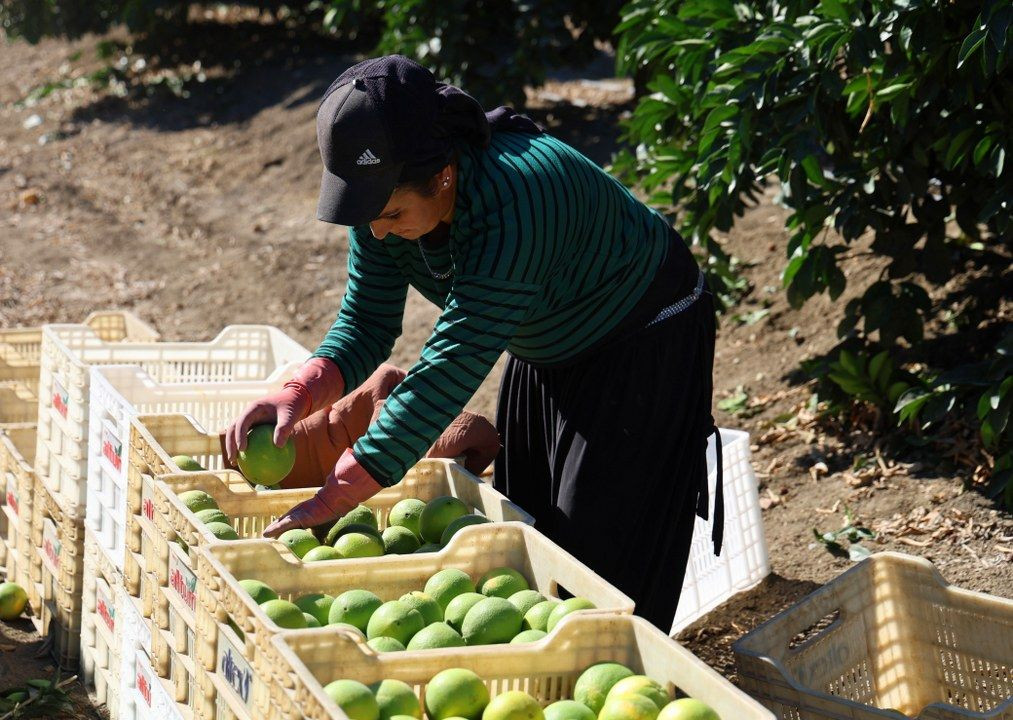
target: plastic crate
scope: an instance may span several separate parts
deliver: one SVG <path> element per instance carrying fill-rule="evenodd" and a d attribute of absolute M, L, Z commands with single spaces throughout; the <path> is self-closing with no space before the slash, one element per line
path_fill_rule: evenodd
<path fill-rule="evenodd" d="M 42 334 L 42 327 L 0 329 L 0 384 L 13 380 L 25 384 L 34 392 L 38 389 Z M 130 312 L 122 311 L 102 311 L 89 314 L 82 324 L 91 329 L 102 341 L 115 342 L 125 340 L 142 341 L 158 341 L 159 333 Z"/>
<path fill-rule="evenodd" d="M 394 600 L 411 591 L 422 590 L 428 578 L 443 568 L 460 568 L 476 580 L 493 568 L 509 566 L 523 573 L 533 588 L 549 597 L 583 596 L 596 605 L 596 612 L 633 613 L 634 601 L 593 573 L 589 568 L 533 528 L 521 523 L 496 523 L 463 528 L 441 552 L 418 555 L 393 555 L 377 558 L 304 563 L 278 542 L 253 540 L 210 545 L 198 552 L 197 582 L 199 601 L 197 632 L 200 639 L 198 659 L 209 671 L 218 666 L 215 638 L 228 633 L 227 643 L 235 645 L 235 663 L 252 663 L 256 677 L 263 678 L 270 673 L 268 643 L 271 637 L 281 631 L 239 585 L 240 578 L 264 579 L 283 599 L 292 600 L 305 593 L 322 592 L 335 596 L 352 589 L 365 588 L 385 601 Z M 241 642 L 227 625 L 230 618 L 246 636 Z M 266 687 L 252 692 L 265 700 L 260 710 L 266 710 Z"/>
<path fill-rule="evenodd" d="M 743 637 L 733 646 L 742 687 L 781 717 L 793 720 L 876 720 L 880 718 L 916 717 L 922 720 L 1013 720 L 1013 601 L 950 586 L 927 560 L 896 553 L 879 553 L 861 562 Z"/>
<path fill-rule="evenodd" d="M 138 366 L 100 366 L 91 368 L 86 524 L 95 532 L 102 551 L 119 570 L 124 570 L 125 535 L 128 507 L 127 494 L 131 419 L 141 413 L 167 412 L 186 413 L 206 428 L 223 429 L 251 402 L 279 389 L 301 363 L 293 362 L 278 369 L 269 380 L 210 383 L 159 383 Z"/>
<path fill-rule="evenodd" d="M 579 673 L 592 664 L 605 661 L 618 662 L 661 683 L 672 694 L 693 696 L 712 707 L 723 720 L 773 720 L 775 716 L 643 618 L 619 615 L 574 614 L 563 619 L 552 636 L 528 645 L 509 645 L 433 650 L 424 657 L 403 653 L 374 653 L 356 637 L 328 627 L 304 631 L 285 631 L 271 640 L 277 657 L 271 720 L 348 720 L 346 716 L 323 691 L 324 684 L 347 677 L 367 684 L 384 679 L 398 679 L 411 685 L 423 702 L 426 683 L 441 670 L 454 667 L 469 669 L 484 679 L 492 697 L 508 690 L 523 690 L 545 704 L 570 697 Z"/>
<path fill-rule="evenodd" d="M 78 325 L 45 325 L 43 329 L 40 374 L 36 468 L 52 491 L 64 497 L 68 503 L 84 506 L 87 499 L 86 484 L 89 438 L 91 366 L 128 364 L 140 366 L 156 383 L 215 383 L 272 379 L 288 371 L 290 364 L 308 358 L 308 351 L 276 328 L 270 326 L 240 325 L 227 327 L 210 342 L 136 343 L 110 343 L 103 341 L 89 327 Z"/>
<path fill-rule="evenodd" d="M 39 567 L 39 578 L 34 592 L 39 601 L 33 621 L 40 635 L 52 635 L 52 650 L 54 658 L 60 666 L 76 670 L 80 654 L 81 613 L 82 605 L 84 526 L 82 517 L 63 505 L 58 497 L 54 496 L 36 474 L 32 511 L 31 538 L 32 549 Z"/>
<path fill-rule="evenodd" d="M 158 532 L 154 524 L 154 476 L 179 473 L 180 469 L 171 461 L 173 456 L 183 454 L 190 456 L 211 472 L 224 468 L 219 436 L 205 431 L 193 418 L 177 414 L 152 414 L 138 416 L 131 421 L 131 438 L 128 446 L 127 467 L 127 499 L 126 544 L 124 575 L 126 589 L 133 597 L 141 599 L 145 607 L 145 617 L 152 617 L 148 599 L 153 598 L 155 584 L 148 581 L 148 569 L 154 573 L 154 558 L 158 556 Z"/>
<path fill-rule="evenodd" d="M 142 543 L 155 540 L 142 548 L 143 562 L 148 581 L 154 583 L 154 626 L 175 638 L 177 650 L 169 659 L 181 656 L 194 658 L 194 639 L 197 634 L 195 553 L 197 548 L 218 543 L 199 520 L 178 500 L 178 494 L 191 489 L 202 489 L 214 498 L 242 538 L 260 538 L 262 530 L 274 519 L 314 493 L 314 489 L 257 491 L 236 471 L 220 471 L 216 473 L 194 472 L 160 476 L 154 482 L 153 524 L 156 534 L 152 539 L 142 532 Z M 498 492 L 452 461 L 439 459 L 426 459 L 419 462 L 398 485 L 385 489 L 365 503 L 376 512 L 379 527 L 384 529 L 389 512 L 399 500 L 410 497 L 426 500 L 445 495 L 457 496 L 473 511 L 482 513 L 496 522 L 513 521 L 533 525 L 533 518 Z M 153 658 L 161 677 L 180 679 L 182 671 L 178 666 L 164 663 L 165 655 Z M 195 675 L 186 675 L 185 686 L 193 689 Z M 180 537 L 188 546 L 185 552 L 175 540 Z M 204 659 L 213 664 L 209 651 Z"/>
<path fill-rule="evenodd" d="M 12 424 L 36 423 L 38 411 L 38 398 L 35 392 L 25 383 L 17 381 L 0 382 L 0 427 Z"/>
<path fill-rule="evenodd" d="M 5 570 L 5 578 L 22 586 L 29 595 L 29 604 L 34 608 L 39 600 L 34 594 L 34 582 L 39 580 L 37 565 L 32 563 L 31 522 L 35 478 L 32 466 L 35 448 L 35 424 L 10 425 L 0 430 L 0 480 L 2 484 L 0 499 L 0 560 Z"/>
<path fill-rule="evenodd" d="M 670 635 L 674 636 L 684 628 L 720 605 L 734 595 L 756 585 L 770 573 L 770 566 L 759 499 L 757 479 L 750 463 L 749 435 L 744 431 L 721 429 L 725 515 L 722 554 L 715 557 L 711 538 L 716 480 L 716 450 L 713 435 L 709 441 L 707 453 L 710 507 L 707 521 L 696 517 L 691 548 L 679 601 Z"/>
<path fill-rule="evenodd" d="M 119 718 L 121 667 L 123 645 L 121 604 L 118 598 L 122 591 L 120 575 L 107 561 L 100 551 L 94 534 L 86 528 L 84 544 L 85 551 L 83 576 L 80 661 L 82 680 L 93 692 L 99 704 L 105 705 L 112 720 Z"/>
<path fill-rule="evenodd" d="M 122 633 L 122 652 L 120 678 L 120 705 L 119 720 L 141 720 L 173 718 L 181 718 L 165 684 L 160 680 L 155 672 L 151 659 L 154 643 L 150 623 L 142 616 L 138 601 L 127 594 L 124 589 L 120 587 L 118 605 L 120 610 Z"/>

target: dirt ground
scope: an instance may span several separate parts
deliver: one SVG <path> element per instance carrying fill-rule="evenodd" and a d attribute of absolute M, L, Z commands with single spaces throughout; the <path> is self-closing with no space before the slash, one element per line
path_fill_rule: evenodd
<path fill-rule="evenodd" d="M 169 92 L 172 82 L 153 65 L 141 68 L 137 55 L 124 55 L 129 82 L 109 88 L 69 87 L 28 105 L 18 103 L 42 83 L 80 76 L 101 66 L 94 53 L 98 38 L 0 46 L 0 327 L 78 320 L 94 309 L 129 308 L 152 323 L 166 339 L 211 339 L 225 324 L 273 323 L 312 349 L 335 318 L 346 278 L 344 232 L 314 219 L 320 166 L 315 140 L 315 102 L 330 81 L 352 61 L 321 41 L 290 37 L 270 27 L 234 26 L 218 43 L 179 47 L 175 67 L 190 77 L 185 98 Z M 814 541 L 813 529 L 834 530 L 845 524 L 845 512 L 879 534 L 868 549 L 900 551 L 929 558 L 948 581 L 972 589 L 1013 597 L 1013 518 L 964 484 L 970 473 L 964 466 L 899 461 L 877 452 L 873 444 L 822 430 L 805 407 L 812 390 L 795 373 L 799 361 L 826 352 L 836 343 L 835 328 L 843 303 L 817 297 L 800 310 L 789 308 L 779 281 L 787 235 L 782 224 L 786 213 L 768 196 L 745 215 L 726 239 L 726 246 L 743 264 L 752 289 L 721 323 L 716 360 L 716 402 L 742 390 L 749 399 L 735 415 L 717 411 L 718 425 L 750 431 L 773 575 L 755 589 L 736 598 L 684 631 L 680 639 L 721 672 L 734 678 L 730 644 L 749 629 L 847 568 L 851 561 L 835 557 Z M 617 143 L 619 118 L 631 108 L 629 84 L 609 78 L 605 63 L 582 76 L 561 76 L 531 93 L 531 114 L 596 161 L 606 163 Z M 393 361 L 408 368 L 428 335 L 438 313 L 412 293 Z M 498 365 L 470 407 L 492 416 L 499 373 Z M 848 276 L 857 278 L 869 269 L 857 260 L 848 265 Z"/>

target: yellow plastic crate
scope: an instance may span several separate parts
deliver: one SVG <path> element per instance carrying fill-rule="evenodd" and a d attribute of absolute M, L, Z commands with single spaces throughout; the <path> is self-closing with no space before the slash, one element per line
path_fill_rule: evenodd
<path fill-rule="evenodd" d="M 549 597 L 584 596 L 596 606 L 595 612 L 633 613 L 634 601 L 591 571 L 588 567 L 533 528 L 522 523 L 498 523 L 465 527 L 440 552 L 415 555 L 392 555 L 379 558 L 339 560 L 304 563 L 278 542 L 256 540 L 225 542 L 207 546 L 197 553 L 198 597 L 197 634 L 200 638 L 198 660 L 208 669 L 220 668 L 230 644 L 234 663 L 252 666 L 256 684 L 270 675 L 268 641 L 281 630 L 239 585 L 240 579 L 251 578 L 267 582 L 281 598 L 291 600 L 308 593 L 321 592 L 336 596 L 350 589 L 367 589 L 385 601 L 394 600 L 409 592 L 422 589 L 430 577 L 443 568 L 460 568 L 476 581 L 487 571 L 503 566 L 515 568 L 527 578 L 530 587 Z M 261 711 L 266 711 L 266 688 L 252 687 L 251 700 L 262 700 Z M 246 636 L 241 641 L 226 624 L 230 618 Z M 406 654 L 425 656 L 431 651 L 415 651 Z M 227 685 L 227 679 L 219 677 L 220 684 Z M 216 643 L 226 633 L 228 637 Z"/>
<path fill-rule="evenodd" d="M 6 571 L 6 579 L 17 583 L 24 587 L 29 596 L 29 603 L 34 609 L 39 599 L 34 595 L 35 583 L 39 578 L 38 564 L 33 562 L 31 531 L 33 496 L 35 489 L 35 479 L 32 464 L 35 448 L 35 424 L 11 425 L 0 429 L 0 479 L 2 483 L 0 499 L 0 560 Z"/>
<path fill-rule="evenodd" d="M 14 380 L 26 385 L 34 394 L 38 390 L 42 334 L 42 327 L 0 329 L 0 384 Z M 158 341 L 159 333 L 128 311 L 101 311 L 90 313 L 82 324 L 90 328 L 99 339 L 109 342 L 128 340 L 139 341 Z"/>
<path fill-rule="evenodd" d="M 38 398 L 35 392 L 25 383 L 18 381 L 5 381 L 0 383 L 0 428 L 10 424 L 36 423 L 38 411 Z"/>
<path fill-rule="evenodd" d="M 193 658 L 193 639 L 197 631 L 195 549 L 217 542 L 202 523 L 178 500 L 178 494 L 191 489 L 203 490 L 214 498 L 223 512 L 228 515 L 241 538 L 260 538 L 264 527 L 296 504 L 312 496 L 315 489 L 256 491 L 237 471 L 191 472 L 157 477 L 153 484 L 154 498 L 152 512 L 154 537 L 141 533 L 142 548 L 143 580 L 155 583 L 153 615 L 156 629 L 168 631 L 181 645 L 177 653 Z M 473 512 L 478 512 L 497 522 L 517 522 L 533 524 L 533 518 L 497 491 L 452 461 L 439 459 L 426 459 L 417 464 L 398 485 L 383 490 L 365 504 L 375 511 L 380 529 L 385 528 L 389 512 L 400 499 L 414 497 L 426 501 L 444 495 L 459 497 Z M 178 677 L 181 671 L 164 663 L 165 655 L 152 658 L 156 668 L 162 678 Z M 186 681 L 187 687 L 193 688 L 194 678 L 191 674 Z M 186 552 L 175 540 L 182 539 L 189 548 Z M 139 524 L 148 522 L 142 511 Z"/>
<path fill-rule="evenodd" d="M 272 692 L 271 720 L 348 720 L 346 716 L 323 691 L 323 686 L 335 680 L 350 678 L 367 684 L 386 679 L 398 679 L 411 685 L 422 702 L 428 680 L 445 668 L 468 668 L 486 681 L 492 697 L 509 690 L 524 690 L 544 705 L 572 696 L 573 686 L 582 671 L 596 662 L 615 661 L 656 680 L 673 696 L 689 695 L 711 706 L 723 720 L 773 720 L 775 716 L 643 618 L 620 615 L 574 614 L 563 619 L 553 634 L 537 643 L 434 650 L 425 655 L 402 653 L 374 653 L 361 640 L 330 627 L 301 631 L 286 631 L 273 638 L 276 676 Z"/>
<path fill-rule="evenodd" d="M 896 553 L 880 553 L 862 561 L 792 607 L 748 633 L 733 646 L 743 688 L 780 716 L 794 720 L 878 720 L 882 718 L 916 717 L 922 720 L 1013 720 L 1013 601 L 950 586 L 928 560 Z"/>

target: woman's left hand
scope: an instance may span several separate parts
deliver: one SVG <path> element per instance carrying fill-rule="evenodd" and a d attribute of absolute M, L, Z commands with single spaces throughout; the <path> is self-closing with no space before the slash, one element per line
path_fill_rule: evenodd
<path fill-rule="evenodd" d="M 324 484 L 313 497 L 293 507 L 290 511 L 267 527 L 263 534 L 267 537 L 277 537 L 289 529 L 302 528 L 310 528 L 326 523 L 333 522 L 361 503 L 368 499 L 383 489 L 358 462 L 350 447 L 340 457 L 334 469 L 328 476 Z"/>

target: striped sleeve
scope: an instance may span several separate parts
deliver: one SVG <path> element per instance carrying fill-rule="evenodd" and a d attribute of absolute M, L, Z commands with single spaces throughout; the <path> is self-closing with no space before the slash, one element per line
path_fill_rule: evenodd
<path fill-rule="evenodd" d="M 348 283 L 336 320 L 313 355 L 334 360 L 341 371 L 347 392 L 357 387 L 374 372 L 378 366 L 389 358 L 396 340 L 401 334 L 408 282 L 380 241 L 373 239 L 368 227 L 349 228 Z"/>
<path fill-rule="evenodd" d="M 396 484 L 426 452 L 464 407 L 487 376 L 527 312 L 538 291 L 534 285 L 477 277 L 462 277 L 455 282 L 447 304 L 422 352 L 421 357 L 387 399 L 379 416 L 354 446 L 355 457 L 381 485 Z"/>

